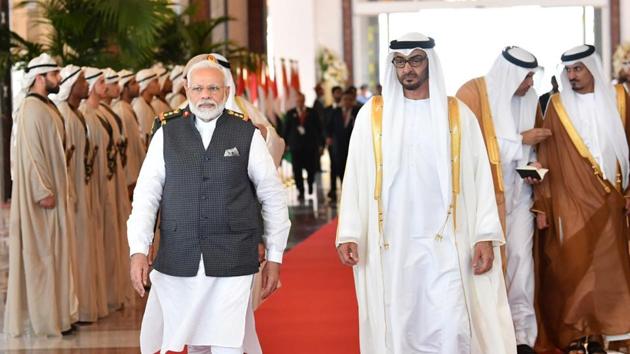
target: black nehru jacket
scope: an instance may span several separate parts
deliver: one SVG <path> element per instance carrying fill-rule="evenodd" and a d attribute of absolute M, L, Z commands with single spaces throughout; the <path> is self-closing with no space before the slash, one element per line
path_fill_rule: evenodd
<path fill-rule="evenodd" d="M 195 118 L 187 109 L 170 115 L 162 125 L 164 141 L 165 180 L 161 204 L 160 245 L 154 267 L 160 272 L 172 276 L 191 277 L 197 274 L 202 253 L 206 276 L 223 277 L 255 274 L 259 267 L 257 247 L 262 227 L 260 208 L 253 185 L 248 176 L 248 164 L 250 147 L 255 128 L 237 113 L 227 110 L 219 117 L 208 150 L 204 149 L 201 137 L 195 126 Z"/>

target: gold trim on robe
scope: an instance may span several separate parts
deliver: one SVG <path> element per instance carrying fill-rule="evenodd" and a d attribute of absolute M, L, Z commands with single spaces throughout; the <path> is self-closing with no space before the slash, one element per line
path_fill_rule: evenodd
<path fill-rule="evenodd" d="M 489 159 L 492 168 L 497 176 L 498 191 L 504 192 L 504 186 L 499 148 L 491 112 L 489 105 L 489 100 L 486 83 L 484 76 L 473 80 L 481 96 L 480 100 L 482 113 L 480 118 L 483 122 L 482 127 Z"/>
<path fill-rule="evenodd" d="M 384 219 L 382 197 L 383 164 L 382 147 L 382 126 L 383 104 L 382 96 L 373 96 L 372 103 L 372 136 L 374 152 L 376 171 L 374 198 L 378 204 L 378 216 L 379 232 L 381 236 L 381 244 L 385 249 L 389 248 L 389 244 L 384 235 L 383 223 Z M 457 199 L 460 189 L 460 163 L 461 141 L 460 118 L 458 100 L 454 97 L 448 96 L 448 114 L 451 143 L 451 157 L 452 189 L 452 200 L 448 210 L 447 221 L 449 216 L 453 214 L 453 221 L 455 230 L 457 226 L 456 217 Z M 442 237 L 438 233 L 437 237 Z"/>

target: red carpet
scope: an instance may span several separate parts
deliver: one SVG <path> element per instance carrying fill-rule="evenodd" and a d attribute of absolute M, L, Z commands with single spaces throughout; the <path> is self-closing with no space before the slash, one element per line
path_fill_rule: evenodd
<path fill-rule="evenodd" d="M 326 225 L 290 251 L 285 255 L 281 272 L 282 287 L 256 311 L 256 326 L 264 354 L 352 354 L 359 353 L 358 318 L 353 278 L 351 269 L 341 265 L 338 259 L 334 244 L 337 222 L 335 221 Z"/>

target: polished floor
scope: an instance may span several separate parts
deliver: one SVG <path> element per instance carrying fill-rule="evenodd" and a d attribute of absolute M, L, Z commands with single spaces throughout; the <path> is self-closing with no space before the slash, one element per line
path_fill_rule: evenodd
<path fill-rule="evenodd" d="M 136 297 L 132 305 L 92 324 L 80 325 L 75 333 L 61 337 L 43 337 L 25 336 L 18 338 L 11 338 L 0 334 L 0 354 L 6 354 L 105 354 L 134 354 L 139 353 L 139 330 L 146 300 Z M 331 203 L 324 197 L 329 185 L 328 175 L 318 176 L 317 186 L 317 193 L 306 197 L 306 201 L 301 202 L 297 200 L 297 192 L 291 181 L 287 181 L 287 197 L 292 225 L 287 249 L 292 248 L 327 223 L 336 217 L 336 203 Z M 4 205 L 0 210 L 0 301 L 0 328 L 3 327 L 4 304 L 6 291 L 6 278 L 8 270 L 8 250 L 6 242 L 8 234 L 8 206 Z"/>

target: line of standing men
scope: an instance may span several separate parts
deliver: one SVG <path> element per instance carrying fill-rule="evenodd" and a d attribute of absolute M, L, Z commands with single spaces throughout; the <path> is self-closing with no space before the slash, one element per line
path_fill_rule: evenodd
<path fill-rule="evenodd" d="M 171 109 L 164 101 L 167 92 L 172 103 L 182 102 L 181 67 L 176 67 L 169 75 L 167 70 L 146 69 L 134 74 L 126 70 L 120 71 L 70 65 L 62 68 L 47 54 L 43 54 L 28 63 L 14 118 L 11 146 L 13 184 L 10 221 L 9 279 L 4 332 L 14 336 L 29 333 L 40 335 L 58 335 L 73 331 L 77 322 L 93 322 L 129 304 L 132 299 L 132 289 L 128 275 L 129 263 L 126 223 L 131 209 L 130 197 L 146 152 L 150 125 L 162 109 Z"/>

